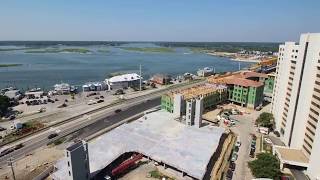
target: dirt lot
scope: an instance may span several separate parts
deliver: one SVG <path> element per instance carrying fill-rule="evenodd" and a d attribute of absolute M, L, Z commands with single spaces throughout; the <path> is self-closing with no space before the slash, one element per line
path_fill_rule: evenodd
<path fill-rule="evenodd" d="M 16 176 L 17 180 L 31 180 L 34 176 L 38 174 L 51 165 L 53 165 L 55 161 L 63 157 L 64 153 L 63 148 L 64 150 L 64 146 L 56 146 L 54 147 L 45 147 L 41 148 L 29 155 L 21 159 L 14 163 L 14 169 Z M 6 167 L 1 167 L 0 172 L 0 179 L 13 179 L 12 176 L 11 170 L 9 167 L 5 166 Z"/>

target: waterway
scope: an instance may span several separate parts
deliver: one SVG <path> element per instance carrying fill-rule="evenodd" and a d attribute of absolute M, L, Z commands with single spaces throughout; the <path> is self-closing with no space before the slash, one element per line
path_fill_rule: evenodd
<path fill-rule="evenodd" d="M 130 51 L 121 49 L 122 46 L 141 47 L 157 47 L 153 44 L 147 43 L 132 43 L 118 46 L 107 46 L 100 45 L 82 46 L 92 52 L 86 54 L 76 53 L 25 53 L 25 50 L 5 51 L 0 51 L 0 64 L 21 64 L 21 66 L 9 67 L 0 67 L 0 88 L 12 86 L 25 90 L 29 88 L 40 87 L 44 89 L 51 89 L 54 84 L 62 82 L 68 83 L 74 85 L 81 85 L 90 81 L 102 81 L 112 73 L 123 72 L 137 72 L 141 63 L 143 76 L 146 79 L 157 73 L 166 73 L 174 76 L 182 74 L 186 72 L 195 73 L 199 68 L 208 67 L 214 67 L 217 72 L 234 71 L 239 69 L 239 62 L 231 60 L 227 58 L 211 56 L 203 53 L 194 53 L 188 48 L 174 48 L 174 52 L 146 52 Z M 241 68 L 247 67 L 252 63 L 241 62 Z M 75 48 L 71 46 L 66 46 L 63 48 Z M 104 52 L 98 51 L 103 49 Z"/>

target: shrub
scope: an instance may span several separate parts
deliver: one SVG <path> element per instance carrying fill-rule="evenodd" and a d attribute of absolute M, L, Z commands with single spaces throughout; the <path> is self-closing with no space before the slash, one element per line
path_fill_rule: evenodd
<path fill-rule="evenodd" d="M 257 159 L 248 163 L 252 173 L 256 178 L 264 178 L 279 179 L 280 175 L 281 175 L 280 168 L 280 163 L 278 159 L 273 155 L 269 153 L 262 153 L 257 155 Z"/>

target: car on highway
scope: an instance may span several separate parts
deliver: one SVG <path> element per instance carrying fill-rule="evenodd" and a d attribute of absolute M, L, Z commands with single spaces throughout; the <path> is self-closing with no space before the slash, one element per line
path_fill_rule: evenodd
<path fill-rule="evenodd" d="M 17 150 L 22 148 L 23 147 L 25 146 L 21 143 L 19 144 L 15 146 L 14 145 L 14 150 Z"/>
<path fill-rule="evenodd" d="M 113 112 L 118 113 L 122 111 L 123 110 L 119 109 L 117 109 Z"/>
<path fill-rule="evenodd" d="M 58 134 L 57 133 L 53 133 L 49 135 L 48 136 L 47 138 L 49 139 L 52 139 L 58 136 Z"/>
<path fill-rule="evenodd" d="M 9 148 L 4 150 L 0 153 L 0 157 L 4 156 L 14 151 L 14 149 L 13 148 Z"/>

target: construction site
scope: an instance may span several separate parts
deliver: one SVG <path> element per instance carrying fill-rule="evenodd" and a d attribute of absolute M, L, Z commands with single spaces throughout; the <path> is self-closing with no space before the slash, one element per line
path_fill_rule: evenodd
<path fill-rule="evenodd" d="M 138 176 L 134 173 L 142 166 L 153 167 L 152 171 L 144 175 L 146 178 L 155 176 L 155 172 L 161 172 L 162 177 L 169 177 L 173 179 L 221 179 L 224 175 L 233 146 L 236 137 L 230 132 L 222 128 L 209 124 L 202 125 L 200 128 L 196 126 L 189 126 L 176 120 L 173 114 L 163 110 L 158 110 L 146 114 L 137 120 L 120 126 L 107 133 L 102 135 L 88 143 L 80 141 L 66 149 L 65 157 L 57 162 L 55 166 L 56 170 L 52 175 L 53 179 L 57 180 L 68 179 L 75 179 L 79 180 L 91 178 L 92 179 L 118 179 L 130 173 L 130 177 Z"/>

